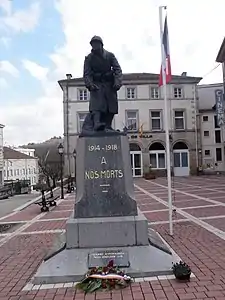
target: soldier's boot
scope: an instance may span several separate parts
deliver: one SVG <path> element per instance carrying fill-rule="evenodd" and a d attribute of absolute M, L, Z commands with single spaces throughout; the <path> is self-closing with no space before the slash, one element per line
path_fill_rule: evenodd
<path fill-rule="evenodd" d="M 105 123 L 101 122 L 101 113 L 97 111 L 96 113 L 96 111 L 94 112 L 93 113 L 94 129 L 96 131 L 103 131 L 105 128 Z"/>
<path fill-rule="evenodd" d="M 111 113 L 107 113 L 105 114 L 105 118 L 106 128 L 105 126 L 106 131 L 115 131 L 112 127 L 112 123 L 114 116 L 115 115 Z"/>

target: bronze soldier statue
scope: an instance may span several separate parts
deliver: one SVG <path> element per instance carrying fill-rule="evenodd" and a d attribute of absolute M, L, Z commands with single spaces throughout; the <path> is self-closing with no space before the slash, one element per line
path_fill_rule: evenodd
<path fill-rule="evenodd" d="M 85 57 L 83 74 L 85 85 L 90 92 L 89 113 L 86 118 L 82 130 L 82 134 L 86 131 L 114 131 L 112 128 L 112 122 L 114 115 L 118 113 L 118 108 L 117 91 L 122 87 L 122 70 L 114 54 L 105 50 L 103 47 L 103 42 L 100 36 L 95 36 L 91 39 L 90 43 L 92 47 L 91 53 Z"/>

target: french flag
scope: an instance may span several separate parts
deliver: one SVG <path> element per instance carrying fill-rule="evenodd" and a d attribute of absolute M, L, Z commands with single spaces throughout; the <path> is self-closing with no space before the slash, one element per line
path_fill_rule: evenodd
<path fill-rule="evenodd" d="M 162 37 L 162 44 L 164 51 L 165 56 L 164 54 L 165 61 L 162 62 L 159 79 L 159 86 L 162 86 L 163 84 L 163 71 L 165 72 L 166 76 L 166 80 L 165 84 L 169 83 L 172 79 L 171 67 L 170 54 L 169 45 L 168 30 L 167 21 L 167 17 L 166 15 L 165 19 L 163 36 Z"/>

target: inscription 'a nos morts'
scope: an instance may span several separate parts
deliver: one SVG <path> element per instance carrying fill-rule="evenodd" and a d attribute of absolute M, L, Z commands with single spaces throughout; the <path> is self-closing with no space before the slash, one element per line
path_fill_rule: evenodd
<path fill-rule="evenodd" d="M 107 179 L 122 178 L 124 175 L 122 170 L 89 170 L 90 171 L 85 171 L 85 179 Z"/>
<path fill-rule="evenodd" d="M 137 211 L 136 201 L 133 198 L 133 184 L 131 170 L 129 148 L 128 140 L 126 136 L 117 135 L 111 136 L 106 136 L 101 137 L 80 137 L 77 144 L 82 143 L 83 148 L 76 153 L 82 153 L 83 164 L 78 165 L 81 161 L 77 155 L 77 169 L 76 170 L 77 178 L 77 201 L 75 207 L 75 217 L 92 217 L 136 215 Z M 125 152 L 122 148 L 122 140 L 126 143 Z"/>

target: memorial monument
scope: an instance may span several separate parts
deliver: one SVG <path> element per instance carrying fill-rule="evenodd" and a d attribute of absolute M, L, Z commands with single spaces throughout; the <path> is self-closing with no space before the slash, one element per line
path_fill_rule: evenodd
<path fill-rule="evenodd" d="M 128 137 L 125 133 L 112 129 L 112 122 L 114 115 L 118 113 L 117 91 L 122 87 L 122 70 L 114 54 L 103 49 L 103 40 L 99 36 L 94 36 L 90 43 L 92 47 L 91 53 L 84 60 L 84 83 L 90 93 L 89 113 L 86 118 L 80 135 L 77 142 L 76 182 L 77 186 L 76 197 L 74 212 L 67 222 L 65 239 L 63 247 L 54 250 L 48 258 L 40 267 L 34 278 L 34 284 L 47 283 L 61 283 L 81 280 L 89 268 L 106 265 L 109 260 L 113 259 L 116 265 L 123 268 L 127 274 L 133 277 L 139 277 L 172 274 L 171 270 L 173 258 L 169 250 L 157 233 L 149 229 L 148 221 L 137 207 L 134 194 L 134 187 L 131 168 Z"/>

